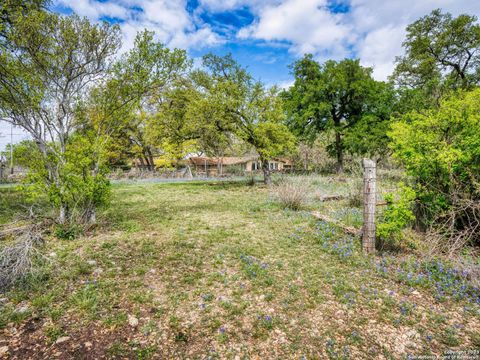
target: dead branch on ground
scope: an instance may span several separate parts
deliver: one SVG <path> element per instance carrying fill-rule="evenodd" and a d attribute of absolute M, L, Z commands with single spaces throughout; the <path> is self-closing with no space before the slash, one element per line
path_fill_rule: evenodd
<path fill-rule="evenodd" d="M 346 233 L 355 236 L 361 236 L 361 234 L 362 230 L 354 227 L 344 225 L 337 220 L 329 217 L 317 211 L 314 211 L 310 214 L 314 217 L 320 220 L 331 223 L 339 227 Z"/>

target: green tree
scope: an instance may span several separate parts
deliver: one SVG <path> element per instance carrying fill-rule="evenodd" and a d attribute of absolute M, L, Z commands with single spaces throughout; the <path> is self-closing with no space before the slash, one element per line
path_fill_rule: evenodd
<path fill-rule="evenodd" d="M 17 23 L 9 38 L 10 44 L 14 51 L 0 47 L 0 56 L 2 60 L 2 87 L 0 87 L 0 117 L 22 128 L 30 134 L 42 155 L 42 169 L 35 178 L 39 182 L 37 188 L 48 194 L 50 200 L 59 210 L 59 222 L 65 222 L 69 217 L 70 209 L 73 205 L 70 200 L 86 193 L 72 187 L 71 177 L 75 178 L 76 174 L 68 169 L 81 169 L 69 165 L 68 149 L 71 140 L 78 128 L 75 115 L 78 107 L 86 96 L 92 83 L 99 80 L 107 74 L 112 58 L 119 46 L 119 28 L 105 23 L 96 25 L 76 16 L 63 17 L 49 13 L 37 11 L 22 17 L 22 21 Z"/>
<path fill-rule="evenodd" d="M 257 81 L 229 55 L 222 57 L 208 53 L 203 60 L 205 70 L 197 73 L 195 77 L 203 96 L 196 104 L 194 111 L 204 118 L 203 124 L 209 123 L 209 119 L 214 119 L 214 126 L 216 130 L 230 131 L 238 137 L 253 147 L 260 157 L 265 183 L 269 185 L 271 181 L 269 165 L 269 160 L 284 153 L 293 147 L 295 139 L 284 122 L 285 118 L 282 100 L 276 87 L 267 89 L 263 84 Z"/>
<path fill-rule="evenodd" d="M 171 50 L 154 40 L 154 33 L 146 30 L 136 35 L 134 47 L 128 52 L 119 58 L 105 82 L 93 90 L 90 97 L 83 107 L 81 116 L 82 122 L 86 128 L 94 129 L 96 134 L 102 135 L 100 141 L 110 154 L 110 158 L 121 159 L 125 157 L 134 157 L 140 159 L 150 169 L 154 168 L 153 158 L 156 151 L 156 144 L 152 142 L 153 137 L 149 134 L 151 118 L 158 112 L 158 108 L 166 101 L 166 95 L 185 74 L 190 67 L 190 63 L 184 50 L 175 49 Z"/>
<path fill-rule="evenodd" d="M 7 48 L 11 47 L 9 38 L 12 34 L 16 26 L 19 22 L 23 21 L 23 17 L 30 15 L 35 12 L 42 12 L 49 1 L 45 0 L 3 0 L 0 4 L 0 47 Z"/>
<path fill-rule="evenodd" d="M 295 77 L 295 84 L 283 94 L 288 112 L 290 127 L 300 136 L 314 140 L 319 132 L 333 130 L 335 134 L 335 142 L 328 146 L 329 153 L 336 155 L 337 163 L 337 172 L 343 172 L 344 156 L 345 151 L 353 152 L 362 154 L 373 153 L 382 148 L 386 141 L 385 131 L 395 97 L 391 85 L 376 81 L 371 77 L 372 69 L 360 66 L 359 60 L 346 59 L 339 62 L 330 60 L 321 65 L 313 59 L 313 55 L 307 54 L 293 65 L 293 73 Z"/>
<path fill-rule="evenodd" d="M 41 162 L 41 155 L 35 142 L 28 140 L 24 140 L 16 144 L 8 144 L 5 150 L 0 155 L 3 155 L 9 165 L 11 162 L 11 156 L 13 152 L 14 164 L 26 168 L 30 168 L 31 164 L 37 162 Z"/>
<path fill-rule="evenodd" d="M 456 89 L 468 89 L 479 84 L 480 78 L 480 27 L 475 16 L 463 14 L 455 17 L 438 9 L 409 25 L 406 30 L 407 34 L 403 46 L 405 50 L 405 55 L 397 58 L 397 64 L 393 77 L 398 85 L 412 89 L 421 89 L 423 94 L 429 98 L 438 99 L 445 90 Z"/>
<path fill-rule="evenodd" d="M 399 121 L 393 124 L 389 134 L 392 140 L 390 146 L 395 156 L 405 167 L 407 172 L 415 181 L 415 188 L 421 208 L 417 209 L 417 217 L 425 224 L 437 219 L 445 220 L 445 216 L 450 217 L 448 223 L 452 230 L 459 229 L 476 232 L 476 227 L 471 227 L 478 221 L 480 214 L 478 203 L 480 199 L 480 138 L 478 134 L 480 127 L 480 88 L 473 91 L 460 93 L 441 100 L 439 107 L 422 112 L 414 111 L 407 114 Z"/>

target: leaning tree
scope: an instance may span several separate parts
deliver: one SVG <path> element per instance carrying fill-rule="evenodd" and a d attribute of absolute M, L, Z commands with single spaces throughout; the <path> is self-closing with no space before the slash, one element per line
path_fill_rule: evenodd
<path fill-rule="evenodd" d="M 197 72 L 194 76 L 203 96 L 196 104 L 195 112 L 207 122 L 220 121 L 220 125 L 216 126 L 217 130 L 229 131 L 249 145 L 258 153 L 262 166 L 265 184 L 271 184 L 269 160 L 292 149 L 295 139 L 284 123 L 285 118 L 282 100 L 276 87 L 266 88 L 261 82 L 257 81 L 229 55 L 222 57 L 213 54 L 209 54 L 203 57 L 204 70 Z"/>

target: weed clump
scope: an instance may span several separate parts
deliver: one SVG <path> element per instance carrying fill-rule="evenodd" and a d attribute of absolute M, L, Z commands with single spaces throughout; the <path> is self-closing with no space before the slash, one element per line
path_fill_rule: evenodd
<path fill-rule="evenodd" d="M 294 210 L 299 210 L 305 206 L 308 201 L 308 196 L 310 192 L 309 186 L 302 183 L 300 178 L 292 178 L 281 179 L 277 184 L 272 187 L 272 195 L 274 199 L 286 208 Z"/>
<path fill-rule="evenodd" d="M 361 207 L 363 204 L 363 190 L 364 192 L 363 185 L 363 180 L 360 178 L 355 178 L 349 185 L 348 201 L 350 206 L 355 207 Z"/>
<path fill-rule="evenodd" d="M 83 230 L 81 226 L 77 224 L 71 223 L 67 223 L 65 224 L 58 224 L 55 226 L 54 233 L 56 238 L 63 240 L 73 240 L 77 238 L 82 234 Z"/>

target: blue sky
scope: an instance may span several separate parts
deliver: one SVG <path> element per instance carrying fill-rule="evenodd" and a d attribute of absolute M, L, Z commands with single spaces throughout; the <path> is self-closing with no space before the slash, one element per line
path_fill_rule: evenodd
<path fill-rule="evenodd" d="M 192 0 L 187 2 L 171 0 L 181 5 L 192 21 L 192 27 L 180 28 L 173 28 L 171 32 L 186 32 L 187 38 L 182 41 L 172 40 L 172 36 L 160 36 L 160 40 L 174 47 L 186 48 L 191 56 L 199 61 L 202 55 L 211 52 L 218 54 L 232 53 L 236 59 L 250 70 L 254 76 L 268 84 L 288 85 L 291 81 L 291 77 L 288 67 L 294 60 L 289 50 L 289 44 L 284 41 L 266 42 L 260 39 L 241 39 L 237 37 L 237 31 L 254 23 L 256 17 L 249 7 L 240 5 L 232 8 L 211 11 L 203 4 L 197 0 Z M 141 1 L 131 2 L 100 0 L 82 3 L 70 1 L 56 1 L 51 8 L 54 11 L 65 14 L 76 12 L 89 17 L 93 20 L 102 20 L 126 26 L 131 22 L 137 22 L 138 16 L 144 13 Z M 115 15 L 110 9 L 106 8 L 96 13 L 84 10 L 84 5 L 88 3 L 93 7 L 99 3 L 104 6 L 112 4 L 120 4 L 128 8 L 128 14 L 119 13 Z M 143 27 L 155 31 L 163 25 L 156 22 L 149 22 L 144 19 Z M 210 30 L 203 37 L 195 38 L 191 43 L 187 36 L 194 37 L 201 28 Z M 168 6 L 166 2 L 158 1 L 157 5 L 159 11 Z M 128 48 L 132 42 L 131 37 L 124 40 L 124 49 Z M 212 40 L 207 39 L 212 33 L 216 37 Z M 138 21 L 136 28 L 140 29 L 142 22 Z M 177 7 L 174 12 L 182 12 Z M 154 3 L 148 1 L 142 3 Z"/>
<path fill-rule="evenodd" d="M 200 61 L 201 56 L 209 52 L 220 54 L 232 53 L 237 60 L 251 71 L 254 76 L 269 85 L 276 84 L 286 88 L 293 82 L 288 66 L 306 53 L 312 53 L 318 61 L 351 57 L 360 58 L 363 65 L 372 66 L 376 79 L 385 80 L 393 69 L 395 56 L 403 54 L 401 44 L 405 35 L 405 26 L 438 7 L 455 15 L 466 13 L 480 16 L 480 1 L 468 0 L 52 0 L 51 10 L 65 14 L 77 13 L 95 22 L 103 20 L 120 24 L 123 40 L 122 51 L 128 50 L 132 45 L 136 33 L 146 28 L 156 33 L 157 39 L 168 46 L 186 49 L 196 62 Z M 1 137 L 10 133 L 10 126 L 0 121 L 0 150 L 9 142 L 9 137 Z M 26 136 L 21 134 L 14 137 L 15 143 Z"/>
<path fill-rule="evenodd" d="M 282 86 L 288 86 L 292 79 L 287 66 L 307 52 L 312 53 L 320 61 L 332 58 L 359 57 L 364 65 L 374 67 L 374 77 L 385 80 L 392 70 L 394 57 L 402 54 L 401 43 L 404 37 L 406 25 L 439 7 L 456 15 L 460 13 L 480 14 L 480 2 L 468 0 L 257 0 L 55 0 L 51 9 L 64 13 L 75 12 L 94 21 L 105 20 L 121 24 L 124 40 L 124 50 L 130 47 L 136 32 L 145 28 L 155 31 L 159 40 L 170 46 L 188 49 L 191 56 L 197 58 L 208 52 L 223 54 L 231 52 L 236 59 L 251 70 L 254 75 L 268 84 L 276 83 Z"/>

